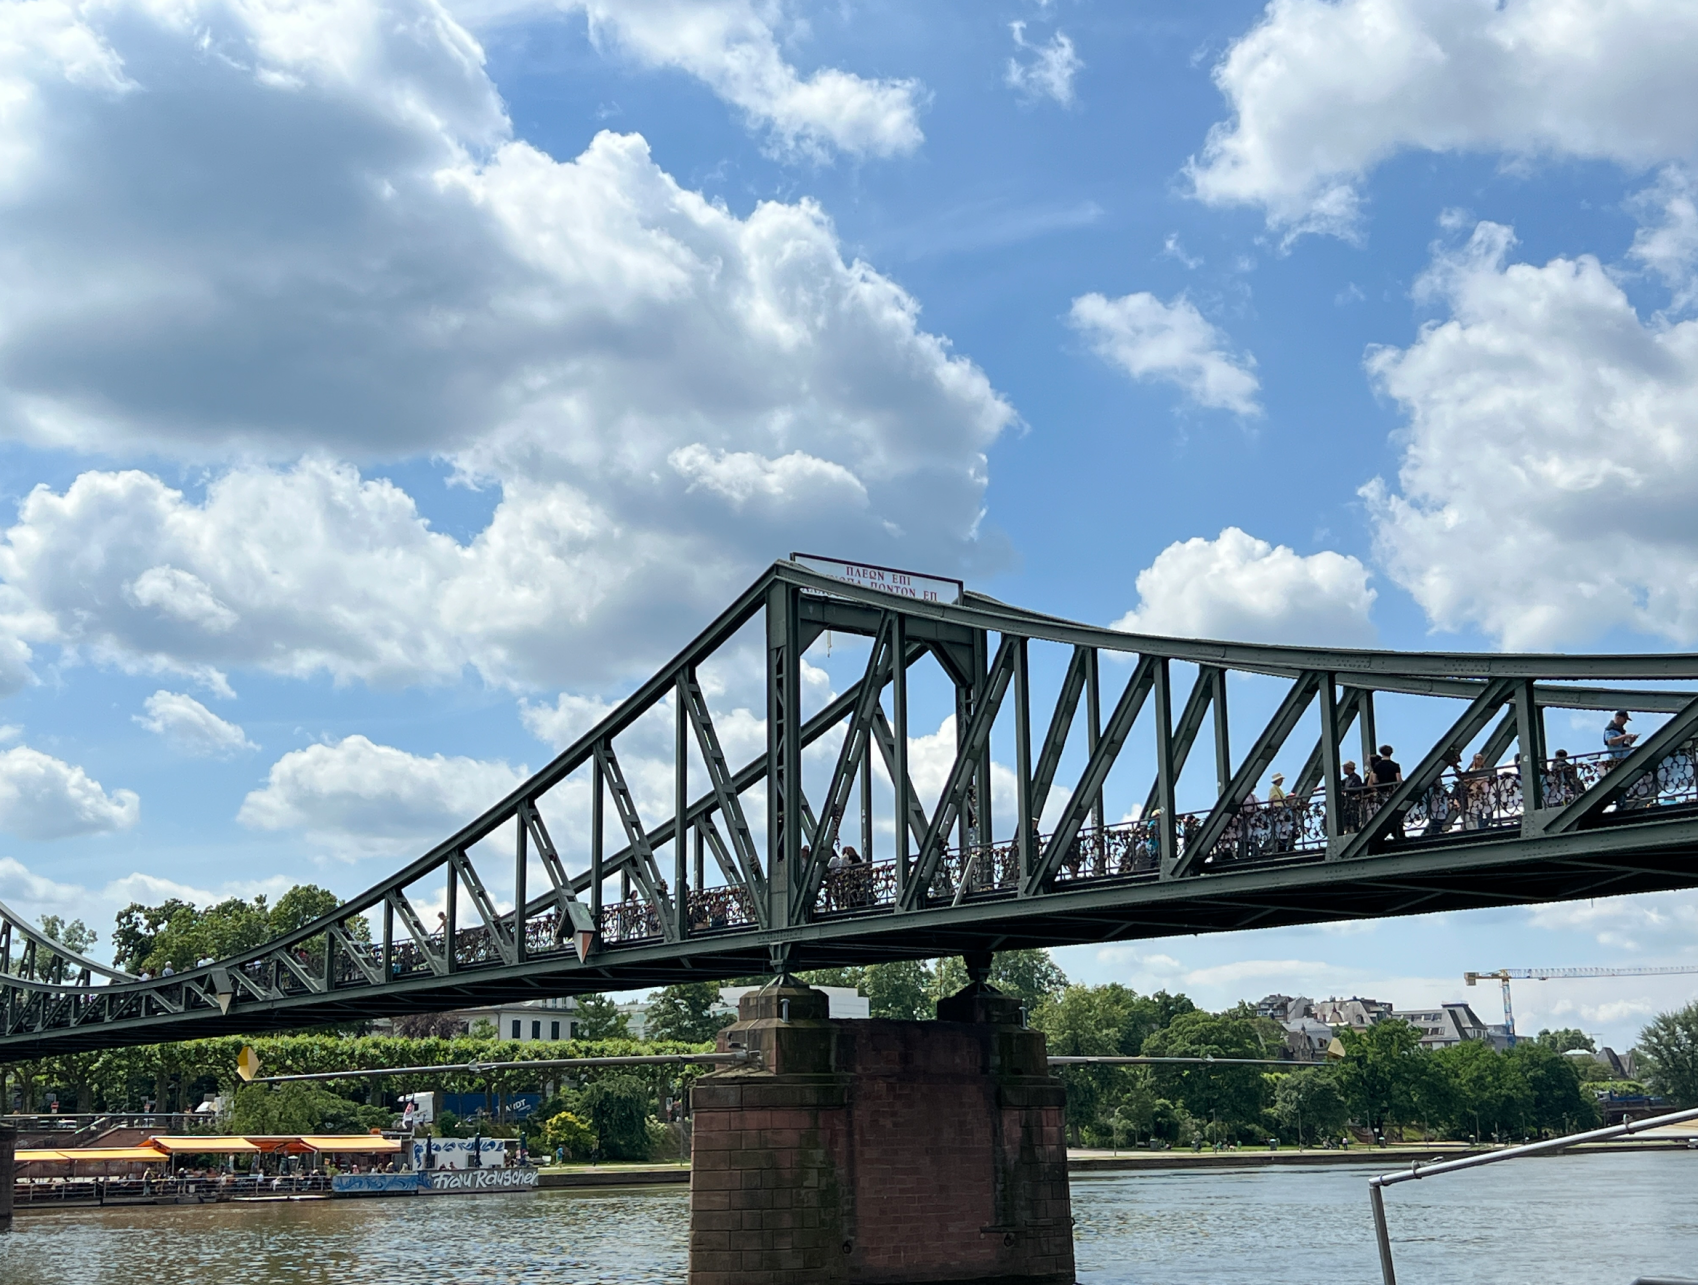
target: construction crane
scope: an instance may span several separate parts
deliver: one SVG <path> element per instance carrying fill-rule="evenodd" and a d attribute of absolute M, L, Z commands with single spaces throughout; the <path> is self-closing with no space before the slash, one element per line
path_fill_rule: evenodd
<path fill-rule="evenodd" d="M 1674 975 L 1698 973 L 1698 965 L 1679 966 L 1611 967 L 1596 966 L 1508 969 L 1478 972 L 1464 972 L 1465 985 L 1473 986 L 1480 980 L 1498 980 L 1501 984 L 1505 1028 L 1509 1044 L 1513 1046 L 1516 1038 L 1515 1034 L 1510 983 L 1511 979 L 1526 980 L 1571 979 L 1609 977 Z"/>

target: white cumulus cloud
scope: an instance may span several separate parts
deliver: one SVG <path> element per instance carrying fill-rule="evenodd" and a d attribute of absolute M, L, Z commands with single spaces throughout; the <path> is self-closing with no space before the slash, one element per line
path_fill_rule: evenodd
<path fill-rule="evenodd" d="M 1271 0 L 1260 23 L 1231 47 L 1213 74 L 1234 115 L 1215 127 L 1189 170 L 1196 194 L 1208 203 L 1262 205 L 1274 226 L 1349 235 L 1359 214 L 1358 181 L 1375 165 L 1405 149 L 1601 159 L 1635 167 L 1698 156 L 1698 7 L 1678 0 Z"/>
<path fill-rule="evenodd" d="M 1019 93 L 1030 98 L 1047 97 L 1064 106 L 1071 106 L 1075 100 L 1074 77 L 1084 66 L 1069 37 L 1058 29 L 1046 43 L 1034 44 L 1026 38 L 1024 21 L 1016 21 L 1009 25 L 1018 54 L 1008 59 L 1004 81 Z"/>
<path fill-rule="evenodd" d="M 247 794 L 236 817 L 243 826 L 264 830 L 304 830 L 310 841 L 338 856 L 395 855 L 435 843 L 497 802 L 529 774 L 525 767 L 458 756 L 419 756 L 354 734 L 334 744 L 319 744 L 285 754 L 272 765 L 266 785 Z"/>
<path fill-rule="evenodd" d="M 116 789 L 109 794 L 81 768 L 24 745 L 0 752 L 0 829 L 26 839 L 47 840 L 127 829 L 139 820 L 140 796 L 128 789 Z"/>
<path fill-rule="evenodd" d="M 1631 257 L 1662 278 L 1672 291 L 1671 310 L 1679 313 L 1698 303 L 1698 184 L 1689 168 L 1671 165 L 1662 172 L 1656 184 L 1636 196 L 1632 202 L 1641 214 L 1642 224 L 1629 251 Z"/>
<path fill-rule="evenodd" d="M 1368 585 L 1369 572 L 1358 559 L 1330 551 L 1303 556 L 1286 546 L 1276 546 L 1229 526 L 1214 541 L 1199 537 L 1169 545 L 1136 578 L 1140 604 L 1114 623 L 1115 629 L 1160 635 L 1283 643 L 1368 646 L 1375 638 L 1369 614 L 1377 593 Z"/>
<path fill-rule="evenodd" d="M 148 730 L 164 737 L 183 752 L 195 756 L 222 757 L 257 748 L 246 736 L 241 727 L 218 716 L 198 701 L 185 694 L 159 690 L 145 700 L 143 714 L 133 720 Z"/>
<path fill-rule="evenodd" d="M 1698 531 L 1690 520 L 1698 487 L 1698 321 L 1646 324 L 1605 267 L 1590 256 L 1554 259 L 1542 266 L 1508 262 L 1514 236 L 1507 227 L 1482 222 L 1463 248 L 1438 254 L 1419 291 L 1448 311 L 1448 319 L 1429 323 L 1409 347 L 1371 350 L 1367 366 L 1381 388 L 1409 417 L 1396 489 L 1378 480 L 1363 490 L 1376 522 L 1379 556 L 1393 578 L 1411 592 L 1438 629 L 1478 626 L 1512 651 L 1580 644 L 1614 627 L 1627 627 L 1685 645 L 1698 638 Z"/>
<path fill-rule="evenodd" d="M 924 139 L 917 119 L 926 95 L 914 79 L 867 78 L 838 68 L 824 67 L 804 76 L 784 55 L 785 38 L 806 35 L 806 22 L 788 17 L 783 3 L 755 0 L 472 0 L 449 0 L 450 9 L 476 27 L 543 10 L 585 13 L 593 39 L 649 67 L 677 69 L 702 81 L 719 97 L 742 112 L 753 127 L 766 131 L 777 152 L 823 160 L 836 150 L 858 157 L 886 157 L 913 152 Z"/>
<path fill-rule="evenodd" d="M 1073 299 L 1069 321 L 1103 359 L 1137 380 L 1173 383 L 1199 406 L 1228 410 L 1246 417 L 1262 413 L 1256 398 L 1259 386 L 1251 356 L 1232 353 L 1227 335 L 1203 317 L 1194 304 L 1182 296 L 1166 304 L 1147 292 L 1132 293 L 1113 300 L 1095 292 Z"/>
<path fill-rule="evenodd" d="M 981 536 L 987 450 L 1015 415 L 978 369 L 918 325 L 919 302 L 865 263 L 845 257 L 829 218 L 812 202 L 764 201 L 743 217 L 676 184 L 637 136 L 605 133 L 563 162 L 515 139 L 475 41 L 430 0 L 348 0 L 342 5 L 43 1 L 0 10 L 0 101 L 11 102 L 0 182 L 0 435 L 34 444 L 211 463 L 211 483 L 185 492 L 143 472 L 96 471 L 26 497 L 0 551 L 0 689 L 27 683 L 34 647 L 54 644 L 137 672 L 186 674 L 222 693 L 231 667 L 379 682 L 451 681 L 470 666 L 493 682 L 552 686 L 622 682 L 677 644 L 676 621 L 714 612 L 778 551 L 821 546 L 888 563 L 956 569 L 999 559 L 999 538 Z M 459 541 L 431 529 L 407 493 L 359 464 L 435 454 L 500 497 L 488 527 Z M 698 22 L 734 35 L 752 8 L 624 6 L 606 21 L 654 34 Z M 856 114 L 827 103 L 818 114 L 850 130 Z M 803 95 L 838 83 L 820 72 Z"/>

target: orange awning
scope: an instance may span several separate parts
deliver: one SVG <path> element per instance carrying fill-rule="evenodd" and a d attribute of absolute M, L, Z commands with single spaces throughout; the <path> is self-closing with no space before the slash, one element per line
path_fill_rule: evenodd
<path fill-rule="evenodd" d="M 157 1163 L 165 1161 L 167 1157 L 162 1151 L 146 1146 L 130 1148 L 75 1148 L 60 1150 L 30 1149 L 16 1151 L 17 1163 L 43 1162 L 48 1163 L 77 1162 L 126 1162 Z"/>
<path fill-rule="evenodd" d="M 262 1149 L 246 1138 L 225 1136 L 159 1136 L 148 1139 L 149 1145 L 171 1154 L 256 1154 Z"/>
<path fill-rule="evenodd" d="M 374 1135 L 324 1135 L 320 1136 L 303 1136 L 299 1140 L 303 1146 L 315 1152 L 351 1154 L 399 1152 L 403 1146 L 401 1140 Z"/>

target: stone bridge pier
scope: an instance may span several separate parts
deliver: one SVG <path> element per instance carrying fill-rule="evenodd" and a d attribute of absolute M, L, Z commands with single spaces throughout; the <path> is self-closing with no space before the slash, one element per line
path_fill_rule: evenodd
<path fill-rule="evenodd" d="M 1021 1025 L 1018 1002 L 983 983 L 988 959 L 964 991 L 939 1003 L 939 1021 L 830 1020 L 827 997 L 787 976 L 741 998 L 739 1020 L 719 1035 L 720 1049 L 747 1047 L 760 1059 L 701 1077 L 693 1088 L 694 1139 L 691 1187 L 690 1285 L 914 1285 L 935 1282 L 1071 1285 L 1075 1278 L 1061 1083 L 1048 1074 L 1043 1035 Z"/>

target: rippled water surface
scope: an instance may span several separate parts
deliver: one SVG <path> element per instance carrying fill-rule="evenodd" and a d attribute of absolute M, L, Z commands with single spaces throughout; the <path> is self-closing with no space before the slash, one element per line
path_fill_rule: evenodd
<path fill-rule="evenodd" d="M 14 1235 L 0 1239 L 0 1282 L 4 1285 L 139 1285 L 168 1282 L 294 1285 L 298 1282 L 533 1282 L 537 1285 L 617 1285 L 685 1281 L 687 1193 L 682 1186 L 459 1197 L 79 1211 L 21 1217 Z M 1698 1152 L 1554 1157 L 1398 1186 L 1387 1197 L 1401 1285 L 1629 1285 L 1637 1276 L 1698 1276 Z M 1075 1176 L 1073 1187 L 1080 1279 L 1088 1285 L 1224 1285 L 1276 1282 L 1374 1285 L 1379 1280 L 1364 1183 L 1376 1166 Z"/>

